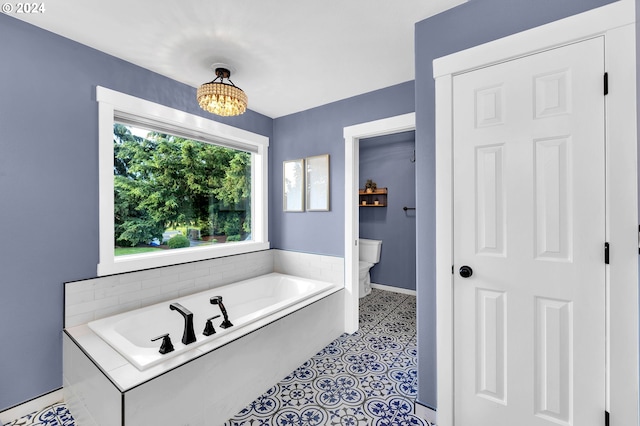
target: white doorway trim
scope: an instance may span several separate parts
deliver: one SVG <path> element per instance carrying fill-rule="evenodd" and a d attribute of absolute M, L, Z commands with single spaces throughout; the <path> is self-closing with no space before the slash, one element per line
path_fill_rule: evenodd
<path fill-rule="evenodd" d="M 434 76 L 436 84 L 436 248 L 438 403 L 438 426 L 454 426 L 453 345 L 453 300 L 451 267 L 453 263 L 452 226 L 452 81 L 453 75 L 596 36 L 604 36 L 606 69 L 610 77 L 609 94 L 606 98 L 606 161 L 607 173 L 606 194 L 606 238 L 611 247 L 611 262 L 607 269 L 607 361 L 606 406 L 616 425 L 638 425 L 638 300 L 637 179 L 635 5 L 633 0 L 623 0 L 615 3 L 438 59 L 434 60 Z"/>
<path fill-rule="evenodd" d="M 358 184 L 359 178 L 359 139 L 368 138 L 415 130 L 415 112 L 355 125 L 344 127 L 343 134 L 345 141 L 345 298 L 345 332 L 352 333 L 358 330 L 358 321 L 359 291 L 358 284 L 358 251 L 357 242 L 359 235 Z"/>

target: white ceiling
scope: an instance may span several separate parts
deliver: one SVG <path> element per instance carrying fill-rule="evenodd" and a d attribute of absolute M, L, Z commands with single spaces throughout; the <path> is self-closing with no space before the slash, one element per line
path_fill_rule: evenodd
<path fill-rule="evenodd" d="M 225 2 L 217 0 L 111 0 L 107 1 L 65 0 L 45 3 L 46 11 L 41 14 L 13 14 L 10 15 L 194 87 L 215 78 L 211 65 L 220 62 L 230 64 L 235 70 L 230 79 L 249 96 L 249 109 L 274 118 L 414 79 L 414 23 L 462 3 L 467 0 L 402 0 L 396 1 L 360 0 L 232 0 Z"/>

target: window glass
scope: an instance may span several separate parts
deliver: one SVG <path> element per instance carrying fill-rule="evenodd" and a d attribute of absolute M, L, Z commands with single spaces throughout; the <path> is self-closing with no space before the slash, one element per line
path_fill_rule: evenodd
<path fill-rule="evenodd" d="M 115 257 L 158 251 L 177 250 L 185 248 L 203 247 L 252 240 L 251 207 L 252 153 L 186 138 L 148 128 L 115 122 L 113 126 L 114 250 Z"/>

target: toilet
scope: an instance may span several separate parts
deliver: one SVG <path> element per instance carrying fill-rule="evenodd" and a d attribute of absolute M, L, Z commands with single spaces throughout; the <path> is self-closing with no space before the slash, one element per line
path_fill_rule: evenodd
<path fill-rule="evenodd" d="M 380 258 L 382 240 L 358 239 L 359 253 L 359 297 L 361 298 L 371 293 L 370 269 L 379 262 Z"/>

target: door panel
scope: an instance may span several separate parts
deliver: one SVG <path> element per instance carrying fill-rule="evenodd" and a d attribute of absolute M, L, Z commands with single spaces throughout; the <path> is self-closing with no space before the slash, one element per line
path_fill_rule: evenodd
<path fill-rule="evenodd" d="M 605 268 L 602 256 L 605 238 L 605 145 L 603 79 L 604 67 L 603 39 L 595 38 L 453 77 L 454 161 L 454 349 L 455 425 L 462 426 L 481 424 L 531 426 L 566 425 L 601 426 L 605 400 Z M 471 266 L 473 274 L 465 279 L 456 271 L 463 265 Z"/>

